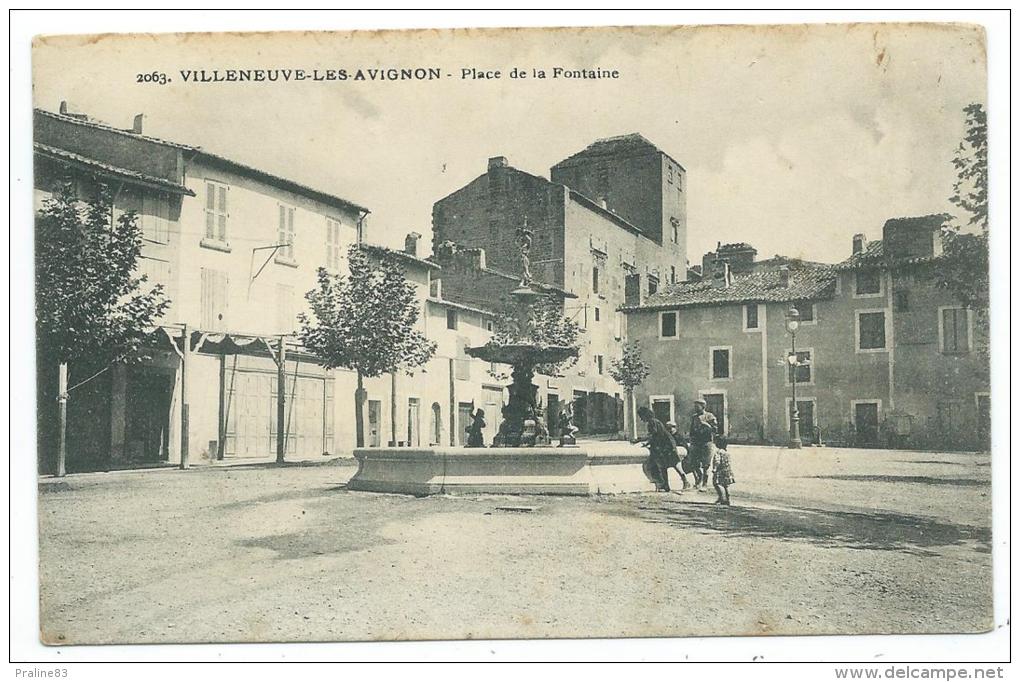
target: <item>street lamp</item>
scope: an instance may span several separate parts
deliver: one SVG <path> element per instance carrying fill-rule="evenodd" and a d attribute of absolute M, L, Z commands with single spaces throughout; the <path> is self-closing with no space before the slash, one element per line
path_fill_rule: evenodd
<path fill-rule="evenodd" d="M 791 335 L 791 352 L 787 359 L 790 369 L 792 398 L 791 413 L 790 440 L 788 447 L 792 449 L 798 449 L 802 447 L 799 424 L 800 419 L 797 404 L 796 391 L 798 359 L 795 346 L 796 332 L 799 326 L 800 313 L 795 307 L 791 307 L 787 312 L 785 324 L 788 331 Z"/>

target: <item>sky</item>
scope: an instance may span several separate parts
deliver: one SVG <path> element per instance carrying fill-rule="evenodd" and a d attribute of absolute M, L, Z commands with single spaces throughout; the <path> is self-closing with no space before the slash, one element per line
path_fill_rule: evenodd
<path fill-rule="evenodd" d="M 515 29 L 403 32 L 64 36 L 37 39 L 33 54 L 34 105 L 55 112 L 62 100 L 101 121 L 127 129 L 136 113 L 146 113 L 145 133 L 194 145 L 340 196 L 370 208 L 369 240 L 399 248 L 407 231 L 416 231 L 431 239 L 431 204 L 484 173 L 489 156 L 506 156 L 514 167 L 548 177 L 549 167 L 599 138 L 638 131 L 683 165 L 688 172 L 688 255 L 693 263 L 719 242 L 749 242 L 763 258 L 778 254 L 832 262 L 848 257 L 853 233 L 880 239 L 883 222 L 890 217 L 949 212 L 954 172 L 951 161 L 964 132 L 963 106 L 987 99 L 984 33 L 968 25 L 857 24 L 853 25 L 737 26 L 620 29 Z M 355 71 L 381 67 L 438 67 L 444 76 L 434 81 L 352 81 L 193 84 L 183 82 L 180 70 L 248 68 Z M 620 78 L 590 80 L 551 78 L 554 67 L 617 70 Z M 462 68 L 500 72 L 500 79 L 461 79 Z M 170 84 L 138 83 L 138 73 L 166 72 Z M 529 73 L 528 79 L 508 78 L 514 66 Z M 544 69 L 550 78 L 534 79 L 533 69 Z"/>

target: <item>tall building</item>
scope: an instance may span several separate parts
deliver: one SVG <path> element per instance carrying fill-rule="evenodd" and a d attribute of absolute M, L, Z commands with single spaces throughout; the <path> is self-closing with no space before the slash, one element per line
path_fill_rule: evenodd
<path fill-rule="evenodd" d="M 562 376 L 550 378 L 543 389 L 559 402 L 574 401 L 576 421 L 583 433 L 616 433 L 624 430 L 623 390 L 608 376 L 609 364 L 618 356 L 625 331 L 619 309 L 624 303 L 628 278 L 638 277 L 647 294 L 686 277 L 686 179 L 683 167 L 638 134 L 598 141 L 551 168 L 552 180 L 512 167 L 504 156 L 490 158 L 485 174 L 433 204 L 433 251 L 438 254 L 454 250 L 480 252 L 487 266 L 519 280 L 522 273 L 518 230 L 525 226 L 534 233 L 530 255 L 531 271 L 538 283 L 566 291 L 565 314 L 578 322 L 583 329 L 579 362 Z M 459 286 L 452 280 L 444 283 L 444 297 L 479 304 L 487 294 L 472 286 Z"/>

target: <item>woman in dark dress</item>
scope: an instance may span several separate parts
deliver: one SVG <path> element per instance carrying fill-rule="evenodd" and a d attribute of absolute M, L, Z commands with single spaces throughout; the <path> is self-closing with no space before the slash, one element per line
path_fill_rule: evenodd
<path fill-rule="evenodd" d="M 668 469 L 677 467 L 680 462 L 677 452 L 675 441 L 662 422 L 658 420 L 649 408 L 643 406 L 638 409 L 638 414 L 646 423 L 648 430 L 648 437 L 644 444 L 649 448 L 650 454 L 649 463 L 657 489 L 662 491 L 669 492 Z"/>
<path fill-rule="evenodd" d="M 486 425 L 484 418 L 484 411 L 479 408 L 473 416 L 473 423 L 466 429 L 468 434 L 466 447 L 484 447 L 483 435 L 483 431 Z"/>

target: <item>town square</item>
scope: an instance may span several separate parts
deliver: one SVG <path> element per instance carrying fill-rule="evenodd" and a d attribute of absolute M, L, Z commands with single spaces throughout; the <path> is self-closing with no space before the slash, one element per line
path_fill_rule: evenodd
<path fill-rule="evenodd" d="M 35 94 L 31 116 L 35 295 L 35 483 L 38 490 L 39 640 L 47 646 L 829 635 L 993 633 L 993 471 L 1000 476 L 992 417 L 997 408 L 989 260 L 988 113 L 983 29 L 969 26 L 815 25 L 795 37 L 781 29 L 659 27 L 373 34 L 111 36 L 43 36 L 34 43 Z M 80 64 L 126 64 L 148 62 L 145 95 L 111 99 L 73 79 Z M 539 64 L 557 65 L 550 79 L 496 76 L 539 71 Z M 290 78 L 331 69 L 371 78 Z"/>

